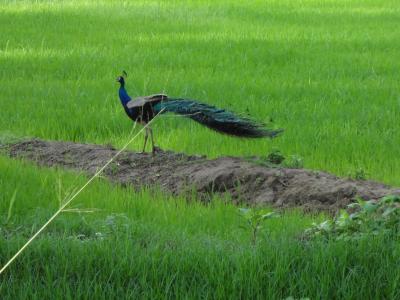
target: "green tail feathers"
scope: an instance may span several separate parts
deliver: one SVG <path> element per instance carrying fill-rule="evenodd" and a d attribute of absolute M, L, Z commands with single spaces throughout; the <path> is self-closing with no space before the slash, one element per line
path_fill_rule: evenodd
<path fill-rule="evenodd" d="M 174 99 L 168 98 L 168 100 L 156 104 L 153 108 L 156 112 L 171 112 L 188 117 L 199 123 L 219 132 L 235 136 L 253 138 L 257 138 L 268 137 L 272 138 L 283 132 L 283 129 L 274 130 L 266 128 L 264 124 L 252 120 L 248 118 L 239 116 L 229 111 L 188 99 Z"/>

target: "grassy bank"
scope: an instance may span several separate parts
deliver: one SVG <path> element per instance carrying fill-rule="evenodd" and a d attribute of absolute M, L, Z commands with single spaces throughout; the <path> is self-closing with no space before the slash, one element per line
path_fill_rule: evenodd
<path fill-rule="evenodd" d="M 255 247 L 251 242 L 251 232 L 242 216 L 238 214 L 237 208 L 218 199 L 208 205 L 171 198 L 161 194 L 155 196 L 146 191 L 134 193 L 129 189 L 114 187 L 100 180 L 87 189 L 70 207 L 81 212 L 64 212 L 18 259 L 2 276 L 0 291 L 2 298 L 29 299 L 81 298 L 102 299 L 131 297 L 158 298 L 239 298 L 280 299 L 290 296 L 296 297 L 361 299 L 374 298 L 396 298 L 400 296 L 398 287 L 400 275 L 399 261 L 400 247 L 396 241 L 376 239 L 353 242 L 306 242 L 299 239 L 301 232 L 319 217 L 306 216 L 294 211 L 285 213 L 279 218 L 268 220 L 259 235 Z M 2 265 L 59 206 L 59 199 L 69 192 L 67 187 L 75 187 L 84 183 L 84 178 L 56 170 L 39 170 L 31 165 L 0 158 L 0 181 L 4 187 L 0 196 L 1 229 L 0 234 L 0 264 Z M 10 209 L 10 202 L 16 192 L 13 203 Z"/>

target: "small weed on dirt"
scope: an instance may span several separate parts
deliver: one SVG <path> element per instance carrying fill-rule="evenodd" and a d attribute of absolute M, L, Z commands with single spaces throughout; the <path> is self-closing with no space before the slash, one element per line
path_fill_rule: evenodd
<path fill-rule="evenodd" d="M 296 169 L 304 168 L 304 161 L 303 157 L 300 156 L 295 154 L 294 155 L 290 155 L 287 157 L 279 150 L 275 149 L 269 153 L 266 157 L 262 158 L 263 157 L 250 158 L 249 160 L 252 162 L 262 166 L 270 168 L 283 167 L 287 168 Z"/>
<path fill-rule="evenodd" d="M 304 168 L 304 160 L 301 156 L 297 155 L 290 155 L 289 157 L 283 164 L 284 167 L 294 169 L 299 169 Z"/>
<path fill-rule="evenodd" d="M 285 156 L 278 150 L 274 149 L 269 155 L 268 153 L 266 160 L 271 163 L 274 164 L 280 164 L 285 160 Z"/>
<path fill-rule="evenodd" d="M 348 177 L 353 179 L 360 180 L 366 180 L 368 175 L 368 174 L 363 168 L 359 168 L 352 172 L 350 172 L 348 173 Z"/>

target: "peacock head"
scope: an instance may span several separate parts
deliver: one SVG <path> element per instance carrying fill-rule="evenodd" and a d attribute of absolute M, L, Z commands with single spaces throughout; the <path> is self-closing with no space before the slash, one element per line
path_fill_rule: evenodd
<path fill-rule="evenodd" d="M 118 82 L 122 85 L 120 86 L 124 86 L 125 82 L 125 77 L 127 77 L 127 73 L 124 71 L 122 71 L 122 75 L 118 76 L 116 80 Z"/>
<path fill-rule="evenodd" d="M 122 85 L 125 83 L 124 78 L 123 76 L 118 76 L 116 80 L 118 82 Z"/>

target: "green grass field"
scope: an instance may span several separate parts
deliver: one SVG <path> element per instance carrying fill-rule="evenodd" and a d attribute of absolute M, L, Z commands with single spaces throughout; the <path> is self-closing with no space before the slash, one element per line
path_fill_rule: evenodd
<path fill-rule="evenodd" d="M 273 140 L 243 140 L 220 135 L 182 118 L 167 116 L 157 119 L 154 126 L 157 142 L 161 148 L 216 157 L 222 155 L 265 155 L 273 149 L 303 157 L 307 168 L 327 170 L 339 175 L 346 175 L 360 168 L 372 179 L 400 186 L 400 121 L 400 58 L 400 5 L 394 0 L 151 1 L 0 1 L 0 140 L 9 136 L 64 140 L 123 146 L 133 127 L 120 106 L 115 79 L 124 68 L 129 74 L 127 88 L 132 96 L 164 92 L 172 96 L 193 98 L 241 113 L 248 113 L 260 121 L 273 121 L 273 126 L 286 129 L 282 136 Z M 254 247 L 250 242 L 250 232 L 239 227 L 244 223 L 236 208 L 220 199 L 207 206 L 148 191 L 135 192 L 98 180 L 71 205 L 76 209 L 96 209 L 90 213 L 64 212 L 17 260 L 0 278 L 0 298 L 29 299 L 83 298 L 88 299 L 137 297 L 146 298 L 245 298 L 278 299 L 293 297 L 360 299 L 400 297 L 400 249 L 398 242 L 379 238 L 357 242 L 323 242 L 301 243 L 298 238 L 302 231 L 321 216 L 305 216 L 295 211 L 285 213 L 282 218 L 271 220 Z M 52 215 L 68 192 L 85 182 L 85 177 L 60 170 L 48 170 L 0 156 L 0 266 Z M 142 138 L 134 142 L 130 149 L 140 149 Z"/>

